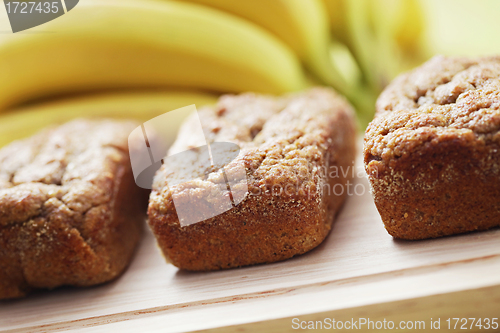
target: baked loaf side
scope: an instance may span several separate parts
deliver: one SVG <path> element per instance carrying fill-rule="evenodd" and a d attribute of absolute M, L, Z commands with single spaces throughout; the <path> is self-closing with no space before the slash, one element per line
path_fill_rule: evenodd
<path fill-rule="evenodd" d="M 0 151 L 0 298 L 11 298 L 24 296 L 32 288 L 53 288 L 64 285 L 87 286 L 102 283 L 118 276 L 128 264 L 139 239 L 147 205 L 147 193 L 137 187 L 134 182 L 129 161 L 127 143 L 128 135 L 137 126 L 130 122 L 96 121 L 77 120 L 53 129 L 46 130 L 26 140 L 15 142 Z"/>
<path fill-rule="evenodd" d="M 473 59 L 436 57 L 420 67 L 395 79 L 381 95 L 377 102 L 377 115 L 366 131 L 364 150 L 364 162 L 372 186 L 375 202 L 387 230 L 393 237 L 405 239 L 423 239 L 492 228 L 500 224 L 500 57 L 493 57 Z"/>
<path fill-rule="evenodd" d="M 344 177 L 339 169 L 345 170 L 353 167 L 356 131 L 353 111 L 346 101 L 329 89 L 317 88 L 305 92 L 278 98 L 249 94 L 222 97 L 217 106 L 200 110 L 199 115 L 206 129 L 207 139 L 211 142 L 235 142 L 241 149 L 238 156 L 225 167 L 226 171 L 243 164 L 245 168 L 248 192 L 244 200 L 231 209 L 219 215 L 191 225 L 181 227 L 172 198 L 209 195 L 212 188 L 223 177 L 220 170 L 206 178 L 196 177 L 190 184 L 169 185 L 168 180 L 171 176 L 164 165 L 156 175 L 149 206 L 149 223 L 167 260 L 180 268 L 190 270 L 215 270 L 283 260 L 308 251 L 320 244 L 328 234 L 335 216 L 346 196 L 345 186 L 350 176 Z M 202 145 L 202 141 L 191 134 L 193 119 L 186 121 L 170 154 Z"/>

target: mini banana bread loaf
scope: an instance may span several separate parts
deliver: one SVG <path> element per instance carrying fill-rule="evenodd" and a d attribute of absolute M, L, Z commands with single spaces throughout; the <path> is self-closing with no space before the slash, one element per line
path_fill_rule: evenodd
<path fill-rule="evenodd" d="M 128 265 L 141 233 L 141 225 L 145 221 L 148 193 L 136 186 L 132 175 L 127 146 L 128 135 L 137 125 L 131 122 L 97 121 L 76 120 L 56 128 L 46 130 L 26 140 L 14 142 L 0 151 L 0 299 L 22 297 L 33 288 L 53 288 L 64 285 L 89 286 L 105 282 L 117 277 Z"/>
<path fill-rule="evenodd" d="M 378 98 L 376 116 L 366 131 L 364 150 L 364 162 L 373 190 L 374 200 L 387 230 L 393 237 L 412 240 L 437 237 L 492 228 L 500 224 L 500 57 L 493 57 L 473 59 L 440 57 L 434 58 L 422 66 L 395 79 Z"/>
<path fill-rule="evenodd" d="M 216 270 L 255 264 L 276 262 L 307 252 L 320 244 L 329 233 L 333 221 L 346 196 L 346 187 L 355 156 L 355 142 L 356 132 L 354 114 L 349 104 L 330 89 L 316 88 L 305 92 L 278 98 L 247 93 L 239 96 L 224 96 L 214 108 L 205 108 L 198 112 L 208 142 L 230 142 L 240 146 L 239 154 L 222 169 L 209 170 L 190 173 L 183 184 L 168 181 L 176 178 L 183 169 L 182 161 L 177 161 L 177 167 L 167 168 L 169 156 L 156 175 L 149 205 L 149 224 L 167 261 L 182 269 L 191 270 Z M 192 203 L 191 208 L 193 212 L 202 209 L 199 198 L 204 198 L 210 203 L 222 201 L 222 196 L 212 195 L 215 188 L 227 178 L 231 179 L 231 173 L 239 166 L 243 166 L 243 178 L 231 183 L 233 206 L 216 216 L 188 225 L 179 222 L 176 200 Z M 194 136 L 192 131 L 198 118 L 191 116 L 183 126 L 169 153 L 178 152 L 203 145 L 203 140 Z M 247 193 L 236 200 L 235 191 L 246 187 Z"/>

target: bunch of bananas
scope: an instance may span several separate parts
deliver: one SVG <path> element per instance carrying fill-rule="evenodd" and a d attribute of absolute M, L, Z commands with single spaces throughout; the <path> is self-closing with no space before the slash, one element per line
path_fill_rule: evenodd
<path fill-rule="evenodd" d="M 82 116 L 124 117 L 146 120 L 164 112 L 190 104 L 212 104 L 218 94 L 251 91 L 274 94 L 300 90 L 311 85 L 322 84 L 332 86 L 354 103 L 363 124 L 371 118 L 375 97 L 386 83 L 400 71 L 422 60 L 419 45 L 422 27 L 418 0 L 258 0 L 246 1 L 224 0 L 80 0 L 79 5 L 70 12 L 27 33 L 0 36 L 0 113 L 0 146 L 34 132 L 44 126 Z"/>

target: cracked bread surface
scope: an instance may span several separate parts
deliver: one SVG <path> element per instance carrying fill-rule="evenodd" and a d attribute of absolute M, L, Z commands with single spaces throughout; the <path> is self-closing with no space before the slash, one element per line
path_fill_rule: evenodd
<path fill-rule="evenodd" d="M 346 191 L 341 192 L 350 176 L 345 177 L 339 172 L 337 176 L 331 176 L 331 169 L 352 168 L 355 155 L 355 144 L 356 130 L 353 110 L 347 102 L 329 88 L 315 88 L 304 92 L 280 97 L 263 96 L 250 93 L 234 96 L 223 96 L 215 107 L 200 110 L 199 115 L 209 142 L 233 142 L 240 147 L 239 155 L 226 166 L 226 170 L 244 164 L 248 193 L 243 201 L 231 209 L 215 217 L 191 225 L 180 227 L 172 195 L 209 195 L 212 187 L 224 178 L 220 171 L 215 172 L 205 179 L 197 178 L 187 186 L 168 186 L 168 171 L 163 166 L 156 175 L 149 206 L 149 224 L 166 259 L 179 268 L 189 270 L 216 270 L 284 260 L 311 250 L 320 244 L 330 231 L 332 223 L 346 196 Z M 203 145 L 203 138 L 192 136 L 195 118 L 190 118 L 181 128 L 177 140 L 170 150 L 170 154 Z M 334 186 L 338 195 L 333 192 Z"/>
<path fill-rule="evenodd" d="M 366 130 L 364 148 L 364 160 L 375 202 L 387 230 L 393 237 L 405 239 L 425 239 L 492 228 L 500 225 L 500 57 L 466 58 L 449 58 L 437 56 L 418 68 L 395 79 L 380 96 L 377 102 L 377 111 L 374 119 Z"/>
<path fill-rule="evenodd" d="M 76 120 L 58 127 L 45 130 L 30 138 L 12 143 L 0 150 L 0 299 L 20 297 L 37 288 L 53 288 L 64 285 L 87 286 L 102 283 L 118 276 L 128 264 L 141 234 L 141 225 L 144 221 L 147 203 L 147 193 L 135 186 L 128 155 L 128 135 L 137 125 L 132 122 L 121 122 L 102 120 Z"/>

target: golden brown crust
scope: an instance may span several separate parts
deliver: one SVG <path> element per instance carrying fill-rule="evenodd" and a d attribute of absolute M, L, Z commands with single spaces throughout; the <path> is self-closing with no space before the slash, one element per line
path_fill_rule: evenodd
<path fill-rule="evenodd" d="M 236 96 L 224 96 L 215 108 L 200 110 L 199 114 L 203 124 L 208 127 L 207 136 L 209 141 L 232 142 L 241 146 L 240 154 L 226 168 L 231 168 L 241 163 L 245 165 L 249 193 L 239 205 L 220 215 L 192 225 L 181 227 L 173 203 L 172 194 L 183 195 L 183 186 L 167 186 L 167 172 L 164 167 L 157 174 L 150 199 L 149 212 L 149 223 L 167 260 L 180 268 L 190 270 L 214 270 L 283 260 L 308 251 L 320 244 L 328 234 L 333 220 L 345 197 L 346 191 L 341 193 L 339 189 L 350 179 L 349 175 L 331 176 L 331 168 L 352 168 L 355 152 L 355 129 L 353 112 L 348 103 L 328 88 L 316 88 L 303 93 L 277 98 L 247 94 Z M 183 127 L 171 152 L 177 152 L 204 144 L 190 134 L 190 120 Z M 197 180 L 196 191 L 207 191 L 219 177 L 215 175 L 203 181 Z M 332 190 L 337 183 L 336 194 Z"/>
<path fill-rule="evenodd" d="M 487 229 L 500 225 L 500 132 L 500 57 L 494 57 L 473 59 L 436 57 L 419 68 L 397 78 L 381 95 L 377 103 L 377 115 L 366 130 L 364 150 L 364 161 L 373 190 L 374 199 L 386 228 L 393 237 L 407 239 L 421 239 Z"/>
<path fill-rule="evenodd" d="M 127 143 L 128 135 L 136 125 L 130 122 L 96 121 L 77 120 L 39 134 L 29 139 L 13 143 L 0 151 L 0 298 L 11 298 L 24 296 L 32 288 L 54 288 L 62 285 L 89 286 L 111 280 L 120 274 L 128 264 L 140 236 L 146 204 L 147 193 L 137 187 L 134 182 L 129 161 Z"/>

